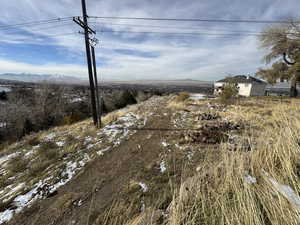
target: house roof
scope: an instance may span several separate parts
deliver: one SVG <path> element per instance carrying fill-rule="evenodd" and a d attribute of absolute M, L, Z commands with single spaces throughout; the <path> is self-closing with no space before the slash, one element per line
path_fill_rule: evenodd
<path fill-rule="evenodd" d="M 251 76 L 241 75 L 236 75 L 238 76 L 228 77 L 223 79 L 216 82 L 221 82 L 225 83 L 229 82 L 234 83 L 256 83 L 265 84 L 267 83 L 261 80 Z"/>

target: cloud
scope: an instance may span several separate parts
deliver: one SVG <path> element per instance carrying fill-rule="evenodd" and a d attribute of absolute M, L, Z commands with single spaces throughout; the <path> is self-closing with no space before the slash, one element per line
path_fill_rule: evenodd
<path fill-rule="evenodd" d="M 100 44 L 97 48 L 97 54 L 99 73 L 106 79 L 119 79 L 123 80 L 136 79 L 177 79 L 190 78 L 202 80 L 211 80 L 218 79 L 228 74 L 254 73 L 258 68 L 263 66 L 261 59 L 264 53 L 259 47 L 255 36 L 209 36 L 205 34 L 193 35 L 164 35 L 158 34 L 124 33 L 119 31 L 194 32 L 216 34 L 240 31 L 249 31 L 258 32 L 268 25 L 262 24 L 229 24 L 186 22 L 176 23 L 169 21 L 134 21 L 100 20 L 91 19 L 91 24 L 97 31 L 104 30 L 115 31 L 115 33 L 99 33 Z M 122 1 L 116 0 L 105 1 L 87 0 L 89 15 L 102 16 L 158 17 L 170 18 L 253 19 L 273 20 L 296 16 L 298 12 L 295 5 L 299 4 L 297 0 L 269 0 L 259 1 L 247 0 L 243 1 L 237 0 L 186 1 L 176 0 L 126 0 Z M 83 38 L 78 32 L 80 28 L 71 21 L 68 22 L 10 30 L 0 30 L 1 42 L 17 47 L 23 44 L 32 44 L 56 46 L 60 54 L 47 64 L 30 63 L 17 59 L 5 58 L 6 54 L 1 53 L 0 74 L 7 71 L 14 72 L 39 73 L 56 73 L 69 75 L 86 76 L 86 67 L 81 65 L 69 63 L 70 59 L 77 57 L 80 61 L 85 62 L 85 50 Z M 9 24 L 53 18 L 80 15 L 81 11 L 80 1 L 68 0 L 59 0 L 55 1 L 47 0 L 29 0 L 25 1 L 11 0 L 2 2 L 0 24 Z M 21 53 L 29 57 L 33 54 L 29 51 Z M 45 51 L 39 53 L 42 58 Z"/>
<path fill-rule="evenodd" d="M 0 57 L 1 72 L 4 73 L 22 73 L 27 72 L 25 73 L 42 74 L 61 74 L 73 76 L 82 77 L 86 74 L 87 74 L 87 68 L 84 66 L 75 65 L 69 64 L 56 64 L 52 63 L 40 65 L 34 65 L 26 63 L 18 62 L 10 60 L 2 59 Z"/>

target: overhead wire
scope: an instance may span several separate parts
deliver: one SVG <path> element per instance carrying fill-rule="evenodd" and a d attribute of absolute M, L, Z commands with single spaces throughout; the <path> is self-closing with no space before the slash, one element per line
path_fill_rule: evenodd
<path fill-rule="evenodd" d="M 168 21 L 187 22 L 202 22 L 221 23 L 255 23 L 274 24 L 280 24 L 289 23 L 292 21 L 285 20 L 262 20 L 242 19 L 208 19 L 188 18 L 163 18 L 143 17 L 124 17 L 106 16 L 89 16 L 89 18 L 100 19 L 107 19 L 126 20 L 140 20 L 159 21 Z M 299 21 L 293 21 L 295 23 L 300 23 L 300 19 Z"/>
<path fill-rule="evenodd" d="M 1 25 L 0 26 L 0 30 L 5 30 L 17 28 L 28 27 L 42 25 L 50 24 L 55 23 L 63 22 L 68 21 L 72 21 L 70 20 L 74 17 L 61 17 L 63 18 L 59 18 L 44 20 L 34 21 L 22 23 L 15 24 Z"/>
<path fill-rule="evenodd" d="M 146 24 L 148 25 L 139 24 L 135 24 L 129 23 L 131 24 L 125 23 L 114 23 L 96 22 L 89 22 L 92 24 L 97 24 L 107 26 L 115 26 L 134 27 L 143 27 L 147 28 L 151 27 L 156 28 L 164 28 L 177 29 L 188 30 L 192 30 L 201 28 L 201 26 L 176 26 L 158 25 L 154 25 Z M 205 26 L 205 30 L 216 31 L 225 31 L 241 33 L 258 32 L 256 31 L 236 30 L 224 29 L 220 29 L 212 28 Z"/>
<path fill-rule="evenodd" d="M 170 35 L 192 35 L 211 36 L 222 36 L 220 37 L 229 36 L 258 36 L 264 35 L 264 32 L 254 33 L 216 33 L 198 32 L 170 32 L 152 31 L 134 31 L 116 30 L 97 30 L 97 32 L 106 33 L 127 33 L 146 34 L 151 34 Z M 278 33 L 273 33 L 276 34 L 280 34 Z"/>

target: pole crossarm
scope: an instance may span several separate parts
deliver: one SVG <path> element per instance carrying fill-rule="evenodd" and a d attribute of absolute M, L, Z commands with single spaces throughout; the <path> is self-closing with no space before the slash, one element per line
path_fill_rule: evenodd
<path fill-rule="evenodd" d="M 88 70 L 89 79 L 90 87 L 90 94 L 91 106 L 93 121 L 95 126 L 100 127 L 101 125 L 101 116 L 99 113 L 99 103 L 97 77 L 96 64 L 94 48 L 91 45 L 91 40 L 90 35 L 97 34 L 94 30 L 89 27 L 88 23 L 88 19 L 86 6 L 86 2 L 85 0 L 81 0 L 82 4 L 82 16 L 83 20 L 82 21 L 80 17 L 73 17 L 73 21 L 81 27 L 83 28 L 84 32 L 85 40 L 86 54 Z M 93 50 L 92 54 L 91 50 Z"/>
<path fill-rule="evenodd" d="M 87 29 L 90 35 L 91 34 L 96 34 L 96 31 L 95 31 L 86 25 L 80 18 L 81 17 L 73 17 L 73 21 L 83 28 L 83 29 Z"/>

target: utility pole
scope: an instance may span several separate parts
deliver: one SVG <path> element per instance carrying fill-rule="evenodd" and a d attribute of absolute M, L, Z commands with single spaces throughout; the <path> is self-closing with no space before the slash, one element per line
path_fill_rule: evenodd
<path fill-rule="evenodd" d="M 92 34 L 96 34 L 96 32 L 89 27 L 88 24 L 88 18 L 85 0 L 82 0 L 82 9 L 83 21 L 78 17 L 74 17 L 73 20 L 76 23 L 84 29 L 85 40 L 86 50 L 87 63 L 88 67 L 89 78 L 91 97 L 91 104 L 93 120 L 95 126 L 99 126 L 98 122 L 97 109 L 95 95 L 95 85 L 93 75 L 92 63 L 91 54 L 90 38 L 89 35 Z"/>
<path fill-rule="evenodd" d="M 99 91 L 98 86 L 97 72 L 96 63 L 95 50 L 94 46 L 91 46 L 92 52 L 92 59 L 94 75 L 95 84 L 96 92 L 97 107 L 98 117 L 98 125 L 101 129 L 102 124 L 101 120 L 102 112 L 102 103 L 100 107 Z M 96 43 L 94 44 L 97 44 L 97 40 Z M 101 100 L 102 102 L 102 97 Z"/>

